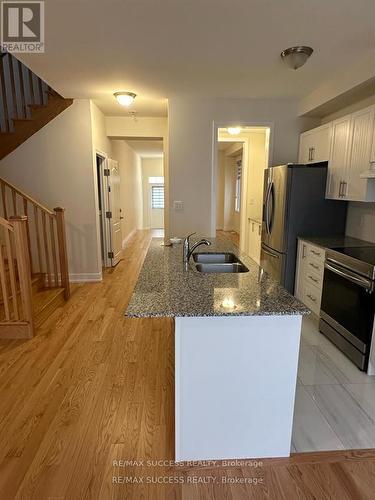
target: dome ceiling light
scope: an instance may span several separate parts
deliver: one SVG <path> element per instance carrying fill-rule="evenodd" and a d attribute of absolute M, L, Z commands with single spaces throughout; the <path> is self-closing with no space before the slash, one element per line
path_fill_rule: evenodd
<path fill-rule="evenodd" d="M 126 92 L 128 91 L 124 92 L 118 92 L 114 93 L 114 96 L 120 105 L 124 106 L 130 106 L 133 102 L 136 96 L 136 94 L 132 92 Z"/>
<path fill-rule="evenodd" d="M 295 70 L 299 68 L 304 65 L 313 52 L 313 48 L 306 46 L 297 46 L 288 48 L 281 52 L 281 57 L 288 67 Z"/>
<path fill-rule="evenodd" d="M 231 127 L 229 127 L 227 128 L 227 132 L 231 135 L 236 135 L 240 134 L 241 130 L 241 127 L 235 126 Z"/>

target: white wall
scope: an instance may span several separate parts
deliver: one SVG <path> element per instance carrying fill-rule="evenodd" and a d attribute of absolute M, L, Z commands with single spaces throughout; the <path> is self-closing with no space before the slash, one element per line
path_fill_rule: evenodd
<path fill-rule="evenodd" d="M 143 209 L 142 204 L 142 182 L 141 159 L 127 143 L 123 140 L 112 140 L 112 150 L 114 158 L 118 161 L 120 169 L 120 183 L 121 207 L 124 218 L 122 221 L 122 227 L 123 247 L 127 240 L 134 230 L 142 228 Z"/>
<path fill-rule="evenodd" d="M 142 181 L 143 203 L 143 228 L 147 229 L 151 227 L 150 214 L 150 187 L 148 177 L 164 177 L 163 164 L 163 158 L 142 158 L 141 162 L 142 170 Z"/>
<path fill-rule="evenodd" d="M 68 256 L 69 256 L 69 271 L 73 280 L 97 280 L 101 278 L 101 269 L 98 265 L 100 254 L 98 254 L 95 185 L 93 173 L 93 149 L 90 101 L 76 99 L 72 105 L 0 162 L 0 175 L 38 200 L 49 208 L 60 206 L 65 207 L 66 211 Z"/>
<path fill-rule="evenodd" d="M 271 140 L 273 147 L 273 164 L 296 161 L 300 131 L 307 128 L 310 123 L 316 124 L 316 119 L 297 118 L 297 102 L 287 100 L 221 99 L 198 98 L 190 96 L 180 96 L 169 99 L 169 139 L 170 223 L 171 233 L 182 236 L 194 231 L 207 236 L 215 236 L 214 214 L 216 210 L 215 200 L 213 194 L 212 174 L 214 149 L 214 125 L 225 126 L 232 124 L 246 125 L 266 125 L 273 124 L 273 136 Z M 184 211 L 173 211 L 173 200 L 184 201 Z"/>

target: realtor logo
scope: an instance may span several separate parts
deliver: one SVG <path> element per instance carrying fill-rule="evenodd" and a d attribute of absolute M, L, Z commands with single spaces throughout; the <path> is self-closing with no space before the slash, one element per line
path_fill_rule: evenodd
<path fill-rule="evenodd" d="M 3 1 L 1 4 L 1 49 L 12 53 L 44 53 L 44 1 Z"/>

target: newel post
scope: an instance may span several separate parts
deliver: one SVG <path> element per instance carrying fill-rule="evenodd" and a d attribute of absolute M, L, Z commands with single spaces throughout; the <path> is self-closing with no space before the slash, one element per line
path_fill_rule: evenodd
<path fill-rule="evenodd" d="M 68 260 L 66 238 L 66 232 L 65 217 L 64 215 L 65 209 L 60 207 L 54 208 L 56 217 L 57 233 L 58 244 L 59 252 L 60 270 L 61 276 L 61 284 L 64 289 L 64 297 L 66 301 L 70 296 L 70 288 L 69 275 Z"/>
<path fill-rule="evenodd" d="M 11 216 L 9 220 L 14 229 L 15 256 L 16 256 L 20 290 L 23 309 L 24 320 L 29 324 L 29 337 L 33 337 L 35 329 L 34 322 L 34 318 L 32 300 L 32 290 L 31 269 L 29 251 L 27 232 L 27 216 Z"/>

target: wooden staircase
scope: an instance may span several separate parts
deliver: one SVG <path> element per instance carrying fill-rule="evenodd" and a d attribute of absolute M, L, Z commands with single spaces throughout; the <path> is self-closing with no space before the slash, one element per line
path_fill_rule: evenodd
<path fill-rule="evenodd" d="M 6 52 L 0 52 L 0 160 L 6 156 L 72 104 L 74 100 L 64 98 L 52 89 L 41 79 L 12 55 Z"/>
<path fill-rule="evenodd" d="M 64 213 L 64 208 L 49 209 L 5 180 L 0 178 L 0 232 L 0 338 L 32 338 L 36 331 L 57 307 L 61 306 L 70 296 L 70 289 Z"/>

